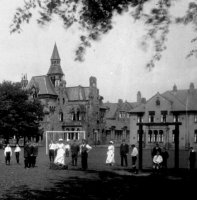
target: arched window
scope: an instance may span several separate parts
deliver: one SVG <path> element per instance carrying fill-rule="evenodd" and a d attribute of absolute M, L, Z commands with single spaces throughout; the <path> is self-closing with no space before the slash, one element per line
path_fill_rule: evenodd
<path fill-rule="evenodd" d="M 153 142 L 152 131 L 153 130 L 149 130 L 148 133 L 148 141 L 149 143 Z"/>
<path fill-rule="evenodd" d="M 158 131 L 156 130 L 154 130 L 154 142 L 157 142 L 158 140 Z"/>
<path fill-rule="evenodd" d="M 159 130 L 159 142 L 163 143 L 163 130 Z"/>
<path fill-rule="evenodd" d="M 59 119 L 62 123 L 63 121 L 63 112 L 60 112 L 59 115 Z"/>
<path fill-rule="evenodd" d="M 172 141 L 174 144 L 175 140 L 175 130 L 173 130 L 172 133 Z"/>
<path fill-rule="evenodd" d="M 194 142 L 197 143 L 197 130 L 194 130 Z"/>
<path fill-rule="evenodd" d="M 76 117 L 76 119 L 77 121 L 81 120 L 80 112 L 77 108 Z"/>

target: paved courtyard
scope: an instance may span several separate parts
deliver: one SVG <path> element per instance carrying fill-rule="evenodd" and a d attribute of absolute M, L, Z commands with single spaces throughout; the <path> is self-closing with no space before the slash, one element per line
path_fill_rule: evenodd
<path fill-rule="evenodd" d="M 105 165 L 106 153 L 106 147 L 94 147 L 92 151 L 89 154 L 89 170 L 85 171 L 80 170 L 80 157 L 79 160 L 79 165 L 76 167 L 69 166 L 69 170 L 53 170 L 49 169 L 49 165 L 48 156 L 46 156 L 44 147 L 39 147 L 39 155 L 37 161 L 37 167 L 28 169 L 25 169 L 23 163 L 23 149 L 20 159 L 22 160 L 20 165 L 16 164 L 15 158 L 13 156 L 10 167 L 5 165 L 2 148 L 0 151 L 0 199 L 27 199 L 31 200 L 38 199 L 106 199 L 129 199 L 134 195 L 143 196 L 144 194 L 151 195 L 152 191 L 158 192 L 162 192 L 164 196 L 168 197 L 169 193 L 174 194 L 180 192 L 191 194 L 192 188 L 194 192 L 194 186 L 191 182 L 197 178 L 195 174 L 191 175 L 186 169 L 182 169 L 180 173 L 176 173 L 170 169 L 168 175 L 157 175 L 159 176 L 152 175 L 150 170 L 145 170 L 136 175 L 132 174 L 130 171 L 130 165 L 128 168 L 120 166 L 120 159 L 118 153 L 116 155 L 116 165 L 110 167 Z M 164 189 L 168 191 L 167 193 L 163 193 Z"/>

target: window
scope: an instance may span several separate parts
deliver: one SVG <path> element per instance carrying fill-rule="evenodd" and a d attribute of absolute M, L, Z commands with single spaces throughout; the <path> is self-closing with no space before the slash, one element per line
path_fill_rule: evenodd
<path fill-rule="evenodd" d="M 156 106 L 160 106 L 160 100 L 158 96 L 155 102 L 156 104 Z"/>
<path fill-rule="evenodd" d="M 78 109 L 76 115 L 76 119 L 77 121 L 81 120 L 80 111 Z"/>
<path fill-rule="evenodd" d="M 179 122 L 179 116 L 178 115 L 174 115 L 174 117 L 173 121 L 175 122 Z"/>
<path fill-rule="evenodd" d="M 166 120 L 167 116 L 166 118 L 167 114 L 167 111 L 161 111 L 161 122 L 166 123 Z"/>
<path fill-rule="evenodd" d="M 197 143 L 197 130 L 194 130 L 194 142 Z"/>
<path fill-rule="evenodd" d="M 194 122 L 197 123 L 197 115 L 194 115 Z"/>
<path fill-rule="evenodd" d="M 123 112 L 119 112 L 119 118 L 125 118 L 125 114 L 127 113 Z"/>
<path fill-rule="evenodd" d="M 154 134 L 153 141 L 156 142 L 158 141 L 158 131 L 156 130 L 154 130 Z"/>
<path fill-rule="evenodd" d="M 153 130 L 149 130 L 148 133 L 148 141 L 149 143 L 153 142 L 152 131 Z"/>
<path fill-rule="evenodd" d="M 63 97 L 63 104 L 65 104 L 65 99 Z"/>
<path fill-rule="evenodd" d="M 71 116 L 72 121 L 76 121 L 76 117 L 74 111 L 73 113 L 72 111 Z"/>
<path fill-rule="evenodd" d="M 142 116 L 138 116 L 137 119 L 138 124 L 139 123 L 143 122 L 143 120 Z"/>
<path fill-rule="evenodd" d="M 149 122 L 154 122 L 154 118 L 155 112 L 153 111 L 149 111 Z"/>
<path fill-rule="evenodd" d="M 163 130 L 159 130 L 159 142 L 162 143 L 163 143 Z"/>
<path fill-rule="evenodd" d="M 172 133 L 172 141 L 174 144 L 175 140 L 175 130 L 173 130 Z"/>
<path fill-rule="evenodd" d="M 59 119 L 62 123 L 63 119 L 63 112 L 60 112 L 59 115 Z"/>

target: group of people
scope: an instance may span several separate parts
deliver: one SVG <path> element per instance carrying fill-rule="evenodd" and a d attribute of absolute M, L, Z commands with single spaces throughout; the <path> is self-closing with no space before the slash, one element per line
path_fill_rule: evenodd
<path fill-rule="evenodd" d="M 11 149 L 10 144 L 7 144 L 4 150 L 5 161 L 6 165 L 10 165 L 12 154 L 12 147 Z M 14 151 L 17 164 L 19 164 L 19 161 L 21 149 L 17 143 Z"/>
<path fill-rule="evenodd" d="M 128 159 L 129 149 L 129 145 L 125 142 L 127 141 L 123 140 L 121 145 L 120 146 L 120 154 L 121 162 L 121 166 L 128 166 Z M 106 164 L 112 166 L 115 164 L 115 147 L 113 143 L 113 141 L 108 142 L 110 143 L 108 147 L 107 153 Z M 136 165 L 137 158 L 138 154 L 138 150 L 136 146 L 133 143 L 131 146 L 131 153 L 132 167 L 132 171 L 135 173 L 139 172 L 138 171 Z"/>
<path fill-rule="evenodd" d="M 164 170 L 168 169 L 167 168 L 167 161 L 169 157 L 169 154 L 165 147 L 164 146 L 162 150 L 157 142 L 155 146 L 152 150 L 153 167 L 154 172 L 155 172 L 161 169 L 162 168 Z"/>
<path fill-rule="evenodd" d="M 165 173 L 168 167 L 167 164 L 168 162 L 169 154 L 166 148 L 165 147 L 161 148 L 157 142 L 151 152 L 152 160 L 153 172 L 158 172 L 161 168 Z M 128 166 L 128 155 L 130 151 L 132 170 L 135 173 L 139 172 L 138 171 L 136 165 L 136 163 L 138 155 L 138 151 L 137 147 L 133 144 L 131 146 L 131 153 L 130 150 L 129 145 L 124 141 L 126 140 L 122 140 L 122 142 L 120 146 L 120 158 L 121 166 Z M 106 164 L 112 166 L 115 164 L 115 147 L 112 140 L 111 142 L 110 140 L 107 152 Z M 193 147 L 190 147 L 189 157 L 188 162 L 189 160 L 189 169 L 192 170 L 195 168 L 195 163 L 196 155 Z"/>
<path fill-rule="evenodd" d="M 27 141 L 24 146 L 24 167 L 26 168 L 35 167 L 36 163 L 36 159 L 38 155 L 38 144 L 34 142 Z M 12 156 L 13 156 L 12 149 L 9 143 L 5 146 L 4 150 L 5 162 L 6 165 L 10 165 Z M 19 144 L 16 144 L 14 151 L 15 156 L 17 165 L 18 164 L 20 164 L 20 160 L 21 146 L 20 148 Z"/>
<path fill-rule="evenodd" d="M 30 167 L 34 168 L 36 165 L 36 159 L 38 155 L 38 144 L 34 142 L 27 141 L 24 147 L 24 167 L 26 168 L 30 168 Z"/>
<path fill-rule="evenodd" d="M 88 167 L 88 153 L 92 148 L 87 142 L 84 138 L 82 141 L 82 144 L 79 145 L 76 140 L 73 140 L 72 144 L 69 144 L 67 141 L 64 145 L 64 141 L 61 137 L 55 144 L 53 140 L 52 139 L 49 145 L 49 158 L 51 165 L 52 169 L 55 166 L 56 169 L 58 167 L 63 169 L 67 169 L 70 162 L 72 163 L 72 166 L 77 166 L 78 156 L 80 153 L 81 157 L 81 166 L 83 170 L 86 170 Z M 70 160 L 71 157 L 71 162 Z"/>
<path fill-rule="evenodd" d="M 75 140 L 69 143 L 67 140 L 64 144 L 64 141 L 61 137 L 57 142 L 51 141 L 49 145 L 49 159 L 52 166 L 60 167 L 61 168 L 68 169 L 68 165 L 72 163 L 72 166 L 77 166 L 78 162 L 78 156 L 81 155 L 81 166 L 84 171 L 88 168 L 88 153 L 92 148 L 84 138 L 80 144 Z M 169 156 L 169 154 L 165 147 L 161 148 L 157 142 L 155 146 L 151 152 L 152 159 L 153 173 L 161 169 L 166 170 Z M 137 147 L 133 144 L 131 146 L 131 152 L 129 146 L 124 139 L 120 146 L 120 158 L 121 166 L 128 166 L 128 156 L 130 151 L 131 162 L 132 166 L 132 170 L 134 173 L 138 173 L 136 164 L 138 155 L 138 151 Z M 36 159 L 38 155 L 38 144 L 34 142 L 27 141 L 24 146 L 24 167 L 26 168 L 35 167 L 36 163 Z M 115 163 L 115 147 L 113 141 L 110 141 L 107 151 L 106 160 L 106 165 L 113 166 Z M 192 171 L 195 167 L 196 153 L 193 147 L 190 147 L 188 159 L 189 163 L 189 169 Z M 4 149 L 5 164 L 10 165 L 12 155 L 13 157 L 12 149 L 8 143 Z M 17 165 L 20 164 L 20 156 L 21 148 L 17 143 L 14 150 Z"/>

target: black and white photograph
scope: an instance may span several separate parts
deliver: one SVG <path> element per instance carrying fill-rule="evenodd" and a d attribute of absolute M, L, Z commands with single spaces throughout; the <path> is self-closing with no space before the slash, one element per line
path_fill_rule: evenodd
<path fill-rule="evenodd" d="M 133 198 L 165 198 L 176 197 L 185 195 L 189 198 L 195 195 L 197 176 L 196 152 L 197 148 L 197 0 L 1 0 L 0 13 L 0 148 L 0 200 L 47 200 L 51 199 L 88 200 L 129 200 Z"/>

